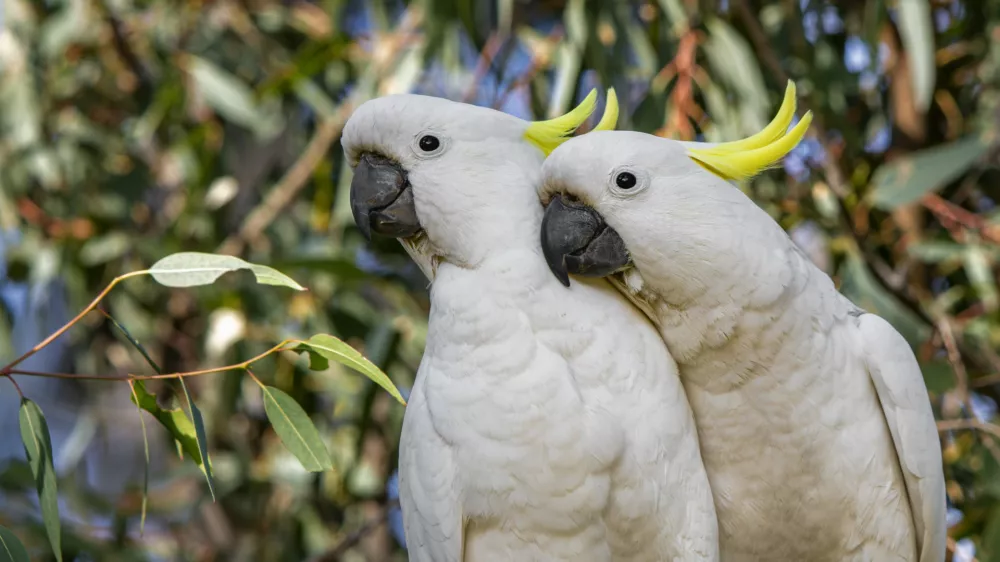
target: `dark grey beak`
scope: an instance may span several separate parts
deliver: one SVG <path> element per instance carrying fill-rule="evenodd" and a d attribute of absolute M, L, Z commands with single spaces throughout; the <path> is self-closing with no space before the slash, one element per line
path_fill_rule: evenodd
<path fill-rule="evenodd" d="M 615 230 L 608 226 L 600 215 L 590 207 L 581 203 L 565 201 L 561 196 L 557 195 L 552 198 L 545 212 L 541 229 L 541 243 L 544 256 L 552 272 L 568 288 L 570 273 L 591 277 L 604 277 L 622 269 L 631 262 L 624 242 Z"/>
<path fill-rule="evenodd" d="M 372 232 L 389 237 L 404 238 L 414 235 L 421 229 L 416 213 L 412 189 L 408 181 L 406 171 L 397 163 L 377 154 L 367 152 L 362 154 L 354 172 L 351 188 L 350 198 L 352 214 L 358 227 L 366 238 L 370 241 Z"/>

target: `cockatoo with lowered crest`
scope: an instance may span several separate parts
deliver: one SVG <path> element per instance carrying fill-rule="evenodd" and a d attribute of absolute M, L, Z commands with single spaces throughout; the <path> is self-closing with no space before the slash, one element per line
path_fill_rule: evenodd
<path fill-rule="evenodd" d="M 580 106 L 560 118 L 531 123 L 494 110 L 420 95 L 397 95 L 374 99 L 359 107 L 346 124 L 342 144 L 353 169 L 350 205 L 362 232 L 398 237 L 431 280 L 431 305 L 426 346 L 405 413 L 399 453 L 400 499 L 410 560 L 418 562 L 718 560 L 717 520 L 692 416 L 673 361 L 651 322 L 603 279 L 578 283 L 569 292 L 551 275 L 537 242 L 544 212 L 536 194 L 543 157 L 592 113 L 597 95 L 593 91 Z M 618 106 L 611 91 L 599 128 L 612 128 Z"/>
<path fill-rule="evenodd" d="M 925 384 L 910 346 L 886 320 L 858 308 L 837 291 L 832 281 L 795 246 L 782 228 L 733 184 L 775 164 L 799 142 L 812 120 L 809 112 L 788 132 L 795 109 L 795 87 L 790 82 L 776 119 L 760 133 L 742 141 L 718 144 L 680 142 L 635 132 L 599 131 L 575 137 L 553 151 L 544 164 L 539 198 L 547 205 L 540 241 L 554 275 L 570 287 L 568 273 L 591 277 L 608 276 L 654 320 L 679 367 L 696 420 L 719 519 L 721 560 L 726 562 L 761 561 L 943 561 L 946 548 L 945 493 L 940 443 Z"/>

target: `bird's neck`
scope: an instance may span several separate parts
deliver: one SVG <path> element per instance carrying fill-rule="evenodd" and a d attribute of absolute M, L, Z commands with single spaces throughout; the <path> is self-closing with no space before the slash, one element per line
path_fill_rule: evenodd
<path fill-rule="evenodd" d="M 661 285 L 632 283 L 631 290 L 622 282 L 623 288 L 656 323 L 664 340 L 688 381 L 706 387 L 728 388 L 765 373 L 761 369 L 772 362 L 777 354 L 794 353 L 800 345 L 812 345 L 806 335 L 816 330 L 830 330 L 856 308 L 834 288 L 832 281 L 793 246 L 789 246 L 784 256 L 775 256 L 765 264 L 743 270 L 735 267 L 732 276 L 720 277 L 716 286 L 693 293 L 680 290 L 668 291 Z"/>

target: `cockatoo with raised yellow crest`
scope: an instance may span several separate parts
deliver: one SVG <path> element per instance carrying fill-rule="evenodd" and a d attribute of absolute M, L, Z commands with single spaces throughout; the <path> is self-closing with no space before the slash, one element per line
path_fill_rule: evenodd
<path fill-rule="evenodd" d="M 672 360 L 652 323 L 605 280 L 587 280 L 567 290 L 550 274 L 538 241 L 544 211 L 536 195 L 543 158 L 594 111 L 597 92 L 592 92 L 581 105 L 560 118 L 532 123 L 495 110 L 418 95 L 395 95 L 368 101 L 356 110 L 344 128 L 343 147 L 355 174 L 351 186 L 352 213 L 361 232 L 397 237 L 431 280 L 427 343 L 404 416 L 399 455 L 400 500 L 410 560 L 417 562 L 544 561 L 717 561 L 717 522 L 691 411 Z M 611 128 L 617 117 L 617 104 L 611 91 L 599 129 Z"/>
<path fill-rule="evenodd" d="M 694 413 L 719 518 L 720 557 L 724 562 L 775 561 L 906 561 L 939 562 L 945 559 L 946 503 L 940 443 L 925 383 L 909 345 L 888 322 L 857 307 L 837 291 L 832 281 L 803 254 L 775 221 L 734 185 L 775 164 L 799 142 L 812 120 L 809 112 L 788 132 L 795 110 L 795 85 L 789 83 L 784 102 L 773 122 L 758 134 L 738 142 L 711 144 L 675 141 L 636 132 L 600 131 L 577 136 L 554 150 L 544 164 L 539 198 L 547 205 L 540 241 L 554 275 L 571 288 L 568 274 L 610 278 L 653 319 L 678 366 Z"/>

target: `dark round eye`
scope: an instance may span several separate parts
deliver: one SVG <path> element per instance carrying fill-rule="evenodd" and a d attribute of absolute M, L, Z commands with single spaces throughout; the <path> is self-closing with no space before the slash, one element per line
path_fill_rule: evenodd
<path fill-rule="evenodd" d="M 419 145 L 420 149 L 426 152 L 431 152 L 435 150 L 440 146 L 440 142 L 438 138 L 434 136 L 430 135 L 424 135 L 419 141 Z"/>
<path fill-rule="evenodd" d="M 636 176 L 631 173 L 627 172 L 622 172 L 617 175 L 616 180 L 616 184 L 619 188 L 627 190 L 632 188 L 636 186 L 637 182 Z"/>

